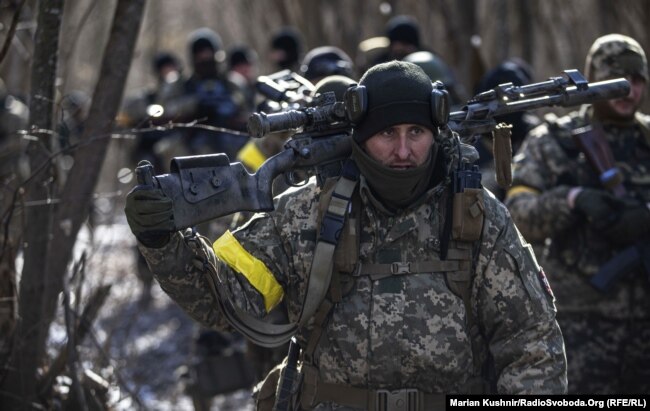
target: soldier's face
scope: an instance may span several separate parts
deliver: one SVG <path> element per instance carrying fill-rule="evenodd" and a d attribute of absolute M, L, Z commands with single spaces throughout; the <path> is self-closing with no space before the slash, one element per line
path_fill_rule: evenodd
<path fill-rule="evenodd" d="M 633 119 L 635 113 L 639 108 L 645 95 L 647 84 L 643 78 L 637 75 L 626 77 L 630 84 L 630 92 L 627 97 L 616 99 L 606 100 L 594 103 L 594 112 L 599 119 L 607 120 L 624 121 Z"/>
<path fill-rule="evenodd" d="M 427 159 L 432 146 L 434 142 L 433 132 L 427 128 L 416 124 L 398 124 L 390 127 L 377 133 L 371 137 L 363 144 L 366 151 L 371 157 L 385 166 L 398 169 L 404 169 L 416 167 L 422 165 Z"/>

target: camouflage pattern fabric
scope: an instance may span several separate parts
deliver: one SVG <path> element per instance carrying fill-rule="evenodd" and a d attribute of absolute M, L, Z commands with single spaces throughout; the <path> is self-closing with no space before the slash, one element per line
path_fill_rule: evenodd
<path fill-rule="evenodd" d="M 590 110 L 586 106 L 561 118 L 554 119 L 533 130 L 514 159 L 512 188 L 506 202 L 514 220 L 526 239 L 542 245 L 546 239 L 541 261 L 557 299 L 558 318 L 566 340 L 571 392 L 612 393 L 619 392 L 622 383 L 636 374 L 638 364 L 647 364 L 650 359 L 650 339 L 640 340 L 638 324 L 650 320 L 650 285 L 644 272 L 632 272 L 622 278 L 611 292 L 605 294 L 590 286 L 589 280 L 605 262 L 609 261 L 621 248 L 612 244 L 583 218 L 570 210 L 566 198 L 568 191 L 575 186 L 601 188 L 597 174 L 572 142 L 571 131 L 591 122 Z M 635 123 L 627 126 L 605 124 L 603 127 L 618 167 L 622 170 L 628 195 L 644 202 L 650 201 L 650 179 L 647 174 L 650 167 L 650 117 L 637 112 Z M 647 375 L 624 387 L 632 392 L 647 392 Z M 598 374 L 594 369 L 606 364 L 617 371 Z M 607 333 L 594 339 L 596 330 L 612 327 Z M 625 349 L 628 343 L 639 345 L 635 351 Z"/>
<path fill-rule="evenodd" d="M 417 272 L 375 280 L 366 275 L 357 277 L 341 272 L 343 300 L 334 307 L 314 354 L 314 360 L 322 381 L 372 389 L 414 388 L 431 393 L 465 393 L 467 381 L 480 371 L 475 370 L 465 307 L 462 299 L 450 291 L 443 272 Z M 566 368 L 563 342 L 555 317 L 554 302 L 533 255 L 525 245 L 505 207 L 485 190 L 485 224 L 473 271 L 472 304 L 487 350 L 491 353 L 495 379 L 492 383 L 498 392 L 508 394 L 539 393 L 564 393 L 566 389 Z M 233 234 L 246 250 L 264 263 L 284 289 L 284 299 L 291 321 L 298 318 L 319 229 L 318 208 L 321 191 L 313 179 L 304 186 L 287 190 L 275 199 L 276 212 L 257 214 Z M 361 209 L 350 214 L 361 219 L 359 258 L 360 264 L 433 261 L 440 261 L 440 241 L 449 179 L 429 191 L 423 200 L 398 214 L 386 213 L 362 182 L 359 191 Z M 214 327 L 223 327 L 200 262 L 215 259 L 211 252 L 205 255 L 190 244 L 197 239 L 176 234 L 169 246 L 158 250 L 141 248 L 163 289 L 197 320 Z M 241 275 L 220 262 L 219 273 L 227 278 L 230 296 L 239 306 L 260 317 L 266 314 L 263 298 Z M 347 409 L 327 403 L 315 409 Z M 310 332 L 302 330 L 298 340 L 304 342 Z"/>
<path fill-rule="evenodd" d="M 558 320 L 564 336 L 567 348 L 568 374 L 568 384 L 569 392 L 577 394 L 609 393 L 626 394 L 650 393 L 650 357 L 648 353 L 648 341 L 650 341 L 650 321 L 646 320 L 624 321 L 609 319 L 597 316 L 587 316 L 558 313 Z M 582 353 L 593 353 L 588 356 Z"/>
<path fill-rule="evenodd" d="M 630 37 L 619 34 L 610 34 L 598 38 L 591 47 L 586 58 L 585 71 L 587 78 L 591 81 L 599 81 L 619 77 L 624 77 L 632 73 L 640 76 L 647 81 L 649 80 L 646 55 L 643 49 L 637 41 Z"/>

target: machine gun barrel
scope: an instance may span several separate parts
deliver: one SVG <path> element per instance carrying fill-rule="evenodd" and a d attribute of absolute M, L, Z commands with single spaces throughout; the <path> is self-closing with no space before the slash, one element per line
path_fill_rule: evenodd
<path fill-rule="evenodd" d="M 630 91 L 629 82 L 623 78 L 615 79 L 592 83 L 582 82 L 578 80 L 571 82 L 556 78 L 548 81 L 524 86 L 503 85 L 479 95 L 469 101 L 465 107 L 461 110 L 450 113 L 449 120 L 449 127 L 465 139 L 474 135 L 491 132 L 496 124 L 495 117 L 511 113 L 530 110 L 543 107 L 558 106 L 566 107 L 595 102 L 600 100 L 625 97 Z"/>

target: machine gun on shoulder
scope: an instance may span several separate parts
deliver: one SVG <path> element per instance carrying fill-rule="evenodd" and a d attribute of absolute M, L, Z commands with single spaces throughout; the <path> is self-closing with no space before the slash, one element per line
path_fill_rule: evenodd
<path fill-rule="evenodd" d="M 305 107 L 272 114 L 255 113 L 249 118 L 248 127 L 251 138 L 260 137 L 269 133 L 292 130 L 298 131 L 285 145 L 285 150 L 265 161 L 255 174 L 250 174 L 241 163 L 231 163 L 226 154 L 219 154 L 174 158 L 168 174 L 155 176 L 151 164 L 140 165 L 136 170 L 139 184 L 158 186 L 173 202 L 175 228 L 182 229 L 239 211 L 273 211 L 272 182 L 279 175 L 302 170 L 309 175 L 316 175 L 321 182 L 339 172 L 339 166 L 351 153 L 351 131 L 358 112 L 364 109 L 366 102 L 362 96 L 353 95 L 343 101 L 337 101 L 333 93 L 323 93 Z M 446 127 L 458 133 L 463 141 L 467 141 L 474 136 L 491 132 L 496 126 L 495 116 L 550 106 L 574 106 L 599 100 L 623 97 L 629 93 L 629 83 L 623 78 L 589 84 L 577 70 L 566 70 L 565 77 L 553 77 L 547 81 L 521 86 L 503 84 L 472 98 L 462 110 L 450 113 Z M 433 107 L 432 112 L 440 113 L 439 107 Z"/>

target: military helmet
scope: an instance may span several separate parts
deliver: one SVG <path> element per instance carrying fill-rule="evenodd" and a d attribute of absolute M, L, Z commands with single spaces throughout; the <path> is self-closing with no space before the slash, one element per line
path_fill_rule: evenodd
<path fill-rule="evenodd" d="M 334 92 L 337 101 L 343 101 L 345 93 L 349 86 L 355 84 L 355 82 L 352 78 L 342 75 L 330 75 L 322 79 L 314 85 L 314 90 L 310 94 L 315 97 L 318 94 L 329 92 Z"/>
<path fill-rule="evenodd" d="M 301 73 L 306 79 L 311 81 L 332 75 L 340 75 L 349 77 L 353 77 L 353 64 L 351 59 L 344 51 L 337 47 L 331 46 L 323 46 L 312 49 L 308 52 L 303 59 L 300 69 Z"/>
<path fill-rule="evenodd" d="M 455 81 L 450 69 L 446 63 L 440 58 L 434 54 L 428 51 L 417 51 L 404 57 L 403 61 L 411 62 L 421 67 L 430 78 L 434 81 L 438 80 L 442 82 L 447 86 L 452 85 Z"/>
<path fill-rule="evenodd" d="M 301 53 L 302 55 L 303 40 L 298 30 L 289 26 L 281 29 L 272 36 L 270 45 L 272 50 L 282 50 L 285 54 L 284 59 L 278 63 L 284 68 L 289 68 L 294 64 L 298 63 Z"/>
<path fill-rule="evenodd" d="M 647 59 L 644 50 L 637 41 L 630 37 L 619 34 L 609 34 L 596 39 L 589 51 L 586 59 L 585 68 L 585 74 L 590 81 L 600 81 L 606 79 L 633 74 L 638 75 L 648 81 L 648 72 Z"/>

